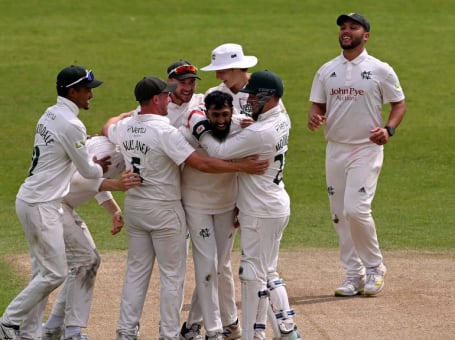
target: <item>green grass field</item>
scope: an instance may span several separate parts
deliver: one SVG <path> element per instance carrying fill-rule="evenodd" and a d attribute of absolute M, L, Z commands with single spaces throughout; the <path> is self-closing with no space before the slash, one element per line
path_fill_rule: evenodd
<path fill-rule="evenodd" d="M 90 110 L 80 115 L 90 134 L 98 133 L 106 118 L 136 107 L 132 91 L 135 84 L 143 75 L 157 75 L 164 79 L 167 65 L 180 58 L 188 59 L 200 67 L 209 64 L 211 50 L 222 43 L 233 42 L 243 44 L 245 54 L 256 55 L 260 61 L 253 70 L 268 69 L 280 74 L 285 83 L 284 101 L 293 123 L 284 181 L 292 200 L 292 217 L 281 246 L 288 249 L 308 247 L 337 248 L 337 240 L 331 224 L 325 185 L 324 168 L 325 141 L 321 130 L 313 134 L 306 128 L 309 92 L 313 76 L 320 65 L 340 53 L 335 20 L 339 14 L 357 11 L 368 17 L 372 25 L 371 36 L 367 46 L 369 53 L 391 64 L 398 74 L 406 95 L 408 111 L 404 121 L 391 141 L 385 148 L 385 160 L 373 209 L 382 249 L 416 249 L 424 251 L 450 250 L 455 247 L 455 160 L 453 148 L 455 144 L 455 109 L 453 103 L 455 92 L 455 69 L 452 61 L 455 54 L 455 3 L 450 1 L 397 0 L 344 2 L 335 0 L 237 1 L 216 2 L 205 0 L 186 3 L 180 1 L 130 0 L 93 1 L 83 0 L 77 2 L 24 0 L 11 2 L 1 1 L 0 69 L 2 84 L 0 95 L 2 161 L 0 165 L 0 254 L 27 252 L 26 242 L 16 216 L 14 204 L 17 191 L 27 173 L 30 162 L 35 124 L 45 108 L 56 101 L 55 76 L 61 68 L 74 63 L 89 67 L 105 84 L 95 90 Z M 114 237 L 110 236 L 110 221 L 105 212 L 93 202 L 80 209 L 80 213 L 86 220 L 101 251 L 126 249 L 125 234 Z M 10 271 L 0 260 L 1 284 L 0 306 L 5 306 L 23 281 L 3 281 Z M 213 72 L 201 72 L 200 93 L 218 83 Z M 116 194 L 121 203 L 124 195 Z"/>

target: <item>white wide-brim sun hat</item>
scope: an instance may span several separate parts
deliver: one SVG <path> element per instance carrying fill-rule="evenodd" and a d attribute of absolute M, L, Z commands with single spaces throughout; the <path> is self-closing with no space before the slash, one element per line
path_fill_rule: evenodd
<path fill-rule="evenodd" d="M 258 61 L 257 57 L 253 56 L 245 56 L 241 45 L 231 43 L 227 43 L 219 46 L 212 51 L 211 58 L 212 59 L 211 64 L 200 69 L 203 71 L 212 71 L 239 68 L 243 69 L 252 67 L 256 65 Z"/>

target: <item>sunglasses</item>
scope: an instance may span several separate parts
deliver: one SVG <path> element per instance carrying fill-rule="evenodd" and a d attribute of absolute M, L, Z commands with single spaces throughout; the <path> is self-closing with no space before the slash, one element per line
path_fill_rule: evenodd
<path fill-rule="evenodd" d="M 169 77 L 173 74 L 177 75 L 190 73 L 195 74 L 196 74 L 198 68 L 193 65 L 182 65 L 173 69 L 168 73 L 168 77 Z"/>
<path fill-rule="evenodd" d="M 77 84 L 83 81 L 84 80 L 93 81 L 94 79 L 94 78 L 93 74 L 91 70 L 86 70 L 86 74 L 82 77 L 64 87 L 68 88 Z"/>

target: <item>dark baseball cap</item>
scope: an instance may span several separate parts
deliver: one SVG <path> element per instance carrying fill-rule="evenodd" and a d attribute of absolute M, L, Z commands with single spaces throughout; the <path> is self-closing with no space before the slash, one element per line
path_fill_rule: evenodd
<path fill-rule="evenodd" d="M 250 78 L 246 86 L 239 91 L 242 92 L 256 94 L 262 92 L 275 95 L 282 98 L 284 91 L 284 86 L 282 81 L 280 77 L 276 74 L 267 70 L 259 71 L 252 73 Z"/>
<path fill-rule="evenodd" d="M 137 101 L 142 101 L 150 99 L 152 97 L 161 93 L 174 92 L 178 84 L 174 82 L 168 83 L 164 81 L 157 77 L 151 76 L 147 76 L 149 77 L 145 77 L 136 84 L 134 91 L 135 96 Z"/>
<path fill-rule="evenodd" d="M 57 76 L 57 80 L 56 82 L 57 86 L 61 88 L 80 87 L 95 88 L 101 85 L 103 82 L 99 80 L 95 79 L 93 72 L 81 66 L 72 65 L 61 70 Z"/>
<path fill-rule="evenodd" d="M 173 63 L 167 68 L 167 72 L 168 78 L 174 78 L 172 79 L 182 80 L 190 78 L 194 78 L 201 79 L 197 74 L 197 67 L 195 66 L 190 62 L 186 60 L 181 59 Z"/>
<path fill-rule="evenodd" d="M 348 14 L 343 14 L 338 17 L 336 22 L 338 26 L 341 26 L 345 21 L 349 19 L 357 22 L 363 26 L 368 33 L 370 30 L 370 24 L 366 18 L 360 14 L 358 13 L 350 13 Z"/>

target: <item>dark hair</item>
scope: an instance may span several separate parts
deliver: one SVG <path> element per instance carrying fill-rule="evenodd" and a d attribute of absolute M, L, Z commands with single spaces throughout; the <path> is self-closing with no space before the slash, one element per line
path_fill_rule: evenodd
<path fill-rule="evenodd" d="M 70 88 L 64 87 L 57 85 L 56 88 L 57 88 L 57 92 L 58 96 L 64 97 L 66 98 L 68 94 Z"/>
<path fill-rule="evenodd" d="M 233 97 L 229 94 L 228 93 L 216 90 L 216 91 L 211 92 L 206 96 L 204 100 L 206 109 L 208 109 L 214 106 L 214 109 L 221 109 L 226 105 L 233 109 Z"/>

